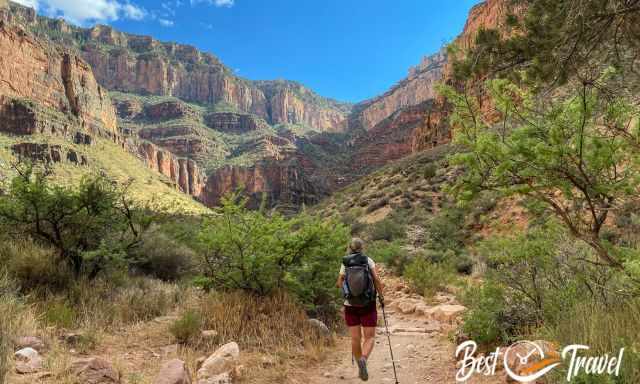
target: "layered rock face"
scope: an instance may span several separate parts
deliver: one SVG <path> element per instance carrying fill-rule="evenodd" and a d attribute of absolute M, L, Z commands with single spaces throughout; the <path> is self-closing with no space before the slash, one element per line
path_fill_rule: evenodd
<path fill-rule="evenodd" d="M 266 197 L 266 203 L 271 206 L 284 202 L 297 206 L 315 203 L 327 192 L 321 190 L 313 183 L 305 173 L 304 168 L 299 165 L 296 159 L 282 162 L 274 161 L 261 161 L 250 167 L 230 166 L 222 167 L 208 176 L 204 194 L 204 203 L 210 206 L 215 206 L 226 193 L 240 189 L 249 197 L 249 207 L 256 208 L 261 204 L 263 193 Z"/>
<path fill-rule="evenodd" d="M 436 97 L 435 87 L 436 83 L 442 80 L 443 71 L 447 58 L 445 52 L 439 52 L 437 54 L 424 58 L 420 65 L 411 69 L 408 77 L 395 86 L 383 95 L 372 100 L 363 103 L 358 107 L 361 108 L 360 117 L 363 127 L 366 131 L 372 129 L 383 120 L 387 118 L 397 111 L 409 107 L 416 105 Z"/>
<path fill-rule="evenodd" d="M 205 116 L 205 123 L 208 127 L 217 131 L 236 134 L 241 134 L 261 130 L 268 128 L 267 124 L 262 120 L 251 115 L 242 114 L 227 112 L 222 112 L 220 113 L 213 113 Z"/>
<path fill-rule="evenodd" d="M 0 89 L 1 117 L 10 123 L 5 129 L 14 133 L 33 133 L 37 131 L 43 132 L 59 129 L 70 129 L 72 122 L 62 122 L 57 128 L 55 122 L 49 123 L 46 118 L 37 119 L 39 113 L 46 113 L 47 109 L 64 113 L 76 121 L 82 130 L 113 137 L 117 136 L 116 118 L 115 111 L 106 92 L 96 81 L 88 64 L 78 57 L 59 50 L 37 40 L 18 27 L 10 26 L 6 21 L 0 21 Z"/>
<path fill-rule="evenodd" d="M 171 152 L 158 148 L 155 144 L 144 142 L 138 145 L 138 150 L 140 155 L 149 167 L 167 177 L 174 182 L 175 182 L 182 192 L 193 196 L 199 199 L 203 199 L 202 193 L 205 185 L 205 179 L 196 163 L 192 159 L 178 158 Z"/>
<path fill-rule="evenodd" d="M 354 157 L 353 165 L 357 164 L 357 168 L 361 168 L 365 165 L 373 169 L 384 165 L 392 161 L 400 159 L 412 153 L 444 144 L 450 141 L 450 135 L 447 125 L 443 123 L 442 114 L 437 103 L 432 100 L 428 100 L 420 104 L 397 111 L 368 131 L 366 135 L 358 136 L 353 145 Z"/>
<path fill-rule="evenodd" d="M 314 95 L 318 102 L 298 96 L 293 90 L 302 86 L 290 82 L 283 87 L 277 82 L 262 82 L 258 84 L 237 77 L 213 55 L 201 52 L 194 47 L 172 43 L 164 43 L 147 36 L 139 36 L 123 33 L 106 26 L 97 26 L 90 29 L 79 29 L 69 36 L 82 36 L 81 50 L 84 58 L 90 63 L 99 82 L 108 89 L 140 94 L 148 94 L 177 97 L 189 101 L 210 104 L 224 103 L 233 107 L 242 112 L 258 115 L 273 124 L 305 124 L 314 129 L 322 131 L 336 129 L 347 116 L 348 109 L 342 104 Z M 264 89 L 272 87 L 269 83 L 279 84 L 280 92 L 273 93 Z"/>
<path fill-rule="evenodd" d="M 204 182 L 198 167 L 192 160 L 180 159 L 170 152 L 159 150 L 152 144 L 135 141 L 126 145 L 117 127 L 116 111 L 106 90 L 97 84 L 90 67 L 83 59 L 68 52 L 60 47 L 37 39 L 12 22 L 26 18 L 23 14 L 6 13 L 6 8 L 0 8 L 0 132 L 17 135 L 47 134 L 61 136 L 76 144 L 91 145 L 93 141 L 92 135 L 98 135 L 123 143 L 123 147 L 138 153 L 148 166 L 169 178 L 184 192 L 197 197 L 201 193 Z M 79 165 L 88 165 L 88 159 L 83 155 L 62 146 L 25 142 L 12 146 L 13 152 L 20 158 L 47 163 L 68 162 Z M 186 113 L 180 105 L 161 104 L 147 112 L 147 116 L 160 119 L 166 114 L 174 116 Z"/>
<path fill-rule="evenodd" d="M 44 143 L 35 143 L 27 142 L 13 145 L 12 150 L 17 157 L 26 160 L 36 162 L 42 162 L 47 164 L 67 162 L 77 165 L 87 165 L 88 161 L 85 155 L 79 154 L 73 150 L 63 148 L 59 145 L 51 145 Z"/>

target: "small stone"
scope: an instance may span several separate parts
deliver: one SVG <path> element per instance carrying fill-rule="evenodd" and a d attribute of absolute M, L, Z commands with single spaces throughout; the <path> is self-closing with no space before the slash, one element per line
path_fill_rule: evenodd
<path fill-rule="evenodd" d="M 80 380 L 81 383 L 86 384 L 121 384 L 120 373 L 114 369 L 110 362 L 98 357 L 91 357 L 93 358 L 79 359 L 72 362 L 72 369 L 75 374 Z"/>
<path fill-rule="evenodd" d="M 199 378 L 196 384 L 232 384 L 232 378 L 229 372 L 225 372 L 211 377 L 200 379 Z"/>
<path fill-rule="evenodd" d="M 169 361 L 163 365 L 155 380 L 154 379 L 153 384 L 191 384 L 191 377 L 186 366 L 184 361 L 178 359 L 174 359 Z"/>
<path fill-rule="evenodd" d="M 318 333 L 320 335 L 323 337 L 329 337 L 331 333 L 327 326 L 321 321 L 317 319 L 309 319 L 308 321 L 309 323 Z"/>
<path fill-rule="evenodd" d="M 238 344 L 234 342 L 232 342 L 222 346 L 205 360 L 197 372 L 198 384 L 203 379 L 215 378 L 232 369 L 232 365 L 238 360 L 240 352 Z"/>
<path fill-rule="evenodd" d="M 43 360 L 39 354 L 35 349 L 27 347 L 16 352 L 14 356 L 16 360 L 16 372 L 20 374 L 26 374 L 35 373 L 42 369 Z"/>

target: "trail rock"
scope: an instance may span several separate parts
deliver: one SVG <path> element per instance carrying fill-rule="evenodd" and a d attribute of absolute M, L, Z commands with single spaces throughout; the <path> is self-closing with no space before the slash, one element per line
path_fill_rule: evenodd
<path fill-rule="evenodd" d="M 200 368 L 198 369 L 197 374 L 198 384 L 202 384 L 223 383 L 224 381 L 215 381 L 211 382 L 207 380 L 216 378 L 218 380 L 218 376 L 222 376 L 222 374 L 227 373 L 233 368 L 233 366 L 238 360 L 240 352 L 238 344 L 233 342 L 224 345 L 206 359 Z"/>
<path fill-rule="evenodd" d="M 330 335 L 330 331 L 326 325 L 321 321 L 317 319 L 309 319 L 308 321 L 311 326 L 322 336 L 325 337 L 329 337 Z"/>
<path fill-rule="evenodd" d="M 16 350 L 22 350 L 20 349 L 30 348 L 34 349 L 39 352 L 43 352 L 46 347 L 44 342 L 41 338 L 32 336 L 25 336 L 17 338 L 14 342 Z"/>
<path fill-rule="evenodd" d="M 114 369 L 110 362 L 98 357 L 91 357 L 93 358 L 79 359 L 72 362 L 72 369 L 79 379 L 82 384 L 121 384 L 120 373 Z"/>
<path fill-rule="evenodd" d="M 453 324 L 459 316 L 466 311 L 466 307 L 459 305 L 453 305 L 443 304 L 435 307 L 434 312 L 432 316 L 435 320 L 445 323 Z"/>
<path fill-rule="evenodd" d="M 228 372 L 223 373 L 212 377 L 202 379 L 198 379 L 197 383 L 195 384 L 232 384 L 233 381 L 231 376 L 229 372 Z"/>
<path fill-rule="evenodd" d="M 164 364 L 153 383 L 154 384 L 192 384 L 191 377 L 187 368 L 184 361 L 177 359 L 173 359 Z"/>
<path fill-rule="evenodd" d="M 15 353 L 16 365 L 16 372 L 20 374 L 27 374 L 34 373 L 42 369 L 43 360 L 39 354 L 35 349 L 29 347 L 21 349 Z"/>
<path fill-rule="evenodd" d="M 425 316 L 431 318 L 436 311 L 436 307 L 432 307 L 427 305 L 421 304 L 420 304 L 416 306 L 415 310 L 415 314 L 421 316 Z"/>
<path fill-rule="evenodd" d="M 411 314 L 415 312 L 416 308 L 416 304 L 411 302 L 402 302 L 398 304 L 398 308 L 402 314 Z"/>

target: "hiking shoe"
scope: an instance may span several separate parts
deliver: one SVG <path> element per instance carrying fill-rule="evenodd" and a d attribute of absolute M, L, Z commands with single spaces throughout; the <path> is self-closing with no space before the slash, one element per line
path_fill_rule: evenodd
<path fill-rule="evenodd" d="M 366 362 L 366 359 L 362 358 L 358 360 L 359 376 L 359 378 L 364 381 L 368 381 L 368 374 Z"/>

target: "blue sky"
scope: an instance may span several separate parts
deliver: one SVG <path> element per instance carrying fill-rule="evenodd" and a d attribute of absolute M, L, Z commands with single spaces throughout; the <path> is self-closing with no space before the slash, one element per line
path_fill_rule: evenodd
<path fill-rule="evenodd" d="M 299 81 L 322 95 L 346 101 L 360 101 L 383 92 L 396 82 L 406 76 L 408 68 L 418 63 L 422 56 L 435 52 L 445 43 L 452 40 L 462 29 L 469 10 L 478 0 L 208 0 L 18 0 L 18 2 L 36 7 L 41 14 L 66 18 L 74 23 L 88 26 L 97 23 L 109 24 L 127 32 L 151 35 L 159 39 L 194 45 L 217 56 L 240 76 L 252 79 L 276 79 L 281 78 Z"/>

